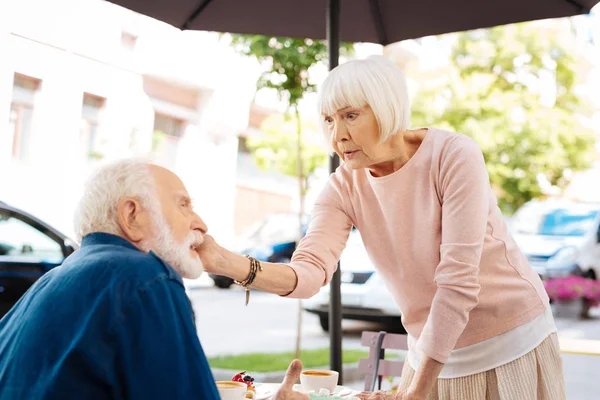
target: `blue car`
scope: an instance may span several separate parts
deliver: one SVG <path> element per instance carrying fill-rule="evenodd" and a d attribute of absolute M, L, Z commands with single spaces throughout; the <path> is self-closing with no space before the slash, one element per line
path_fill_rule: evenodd
<path fill-rule="evenodd" d="M 37 218 L 25 212 L 0 201 L 0 318 L 4 316 L 37 279 L 50 270 L 62 264 L 63 260 L 78 248 L 77 244 L 59 231 Z"/>
<path fill-rule="evenodd" d="M 285 263 L 289 262 L 296 247 L 297 239 L 299 235 L 298 222 L 298 214 L 292 213 L 279 213 L 270 215 L 257 224 L 245 235 L 240 239 L 236 246 L 236 252 L 240 254 L 247 254 L 255 258 L 260 261 L 281 263 Z M 209 274 L 217 287 L 227 289 L 234 283 L 232 279 L 224 276 Z M 306 232 L 308 223 L 308 218 L 306 215 L 303 220 L 303 236 Z"/>

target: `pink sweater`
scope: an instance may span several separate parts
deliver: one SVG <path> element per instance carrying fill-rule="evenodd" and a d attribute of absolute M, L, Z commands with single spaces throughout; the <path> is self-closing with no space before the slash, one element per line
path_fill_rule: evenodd
<path fill-rule="evenodd" d="M 471 345 L 498 335 L 524 324 L 545 311 L 549 301 L 541 280 L 529 265 L 508 232 L 507 227 L 490 186 L 481 150 L 475 142 L 466 136 L 431 128 L 416 153 L 401 169 L 387 176 L 375 178 L 365 169 L 354 171 L 342 164 L 332 176 L 315 204 L 308 233 L 300 243 L 290 264 L 298 276 L 298 285 L 289 297 L 307 298 L 313 296 L 330 281 L 353 224 L 359 230 L 370 258 L 392 294 L 400 310 L 406 330 L 418 340 L 418 348 L 426 355 L 440 362 L 445 362 L 453 349 Z"/>

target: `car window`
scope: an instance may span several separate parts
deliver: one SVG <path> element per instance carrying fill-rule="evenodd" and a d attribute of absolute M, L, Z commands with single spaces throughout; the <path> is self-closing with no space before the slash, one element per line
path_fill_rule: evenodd
<path fill-rule="evenodd" d="M 59 262 L 64 258 L 61 246 L 51 238 L 25 222 L 21 220 L 5 214 L 0 211 L 0 262 L 5 261 L 40 262 L 38 261 L 55 262 Z"/>
<path fill-rule="evenodd" d="M 250 240 L 262 243 L 277 243 L 292 242 L 297 240 L 299 233 L 298 215 L 292 214 L 273 214 L 265 219 L 247 235 Z M 306 223 L 307 219 L 305 216 L 304 223 Z"/>
<path fill-rule="evenodd" d="M 598 212 L 596 211 L 579 212 L 572 210 L 562 209 L 558 209 L 546 215 L 540 228 L 540 235 L 559 236 L 583 236 L 593 229 Z"/>
<path fill-rule="evenodd" d="M 516 214 L 512 222 L 514 229 L 518 233 L 534 235 L 555 236 L 583 236 L 588 233 L 594 228 L 598 215 L 598 210 L 593 206 L 580 205 L 568 207 L 560 207 L 549 209 L 545 209 L 541 207 L 528 207 Z"/>

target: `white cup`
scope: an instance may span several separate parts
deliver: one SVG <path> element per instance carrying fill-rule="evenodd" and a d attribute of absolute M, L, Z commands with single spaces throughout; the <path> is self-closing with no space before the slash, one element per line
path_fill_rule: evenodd
<path fill-rule="evenodd" d="M 337 385 L 339 377 L 339 373 L 337 371 L 327 370 L 306 370 L 301 373 L 300 379 L 303 390 L 307 392 L 314 391 L 315 393 L 319 393 L 320 389 L 326 389 L 333 394 Z"/>
<path fill-rule="evenodd" d="M 217 381 L 216 384 L 221 400 L 245 400 L 247 394 L 251 394 L 251 399 L 254 400 L 256 395 L 254 391 L 249 390 L 246 384 L 241 382 L 229 381 Z"/>

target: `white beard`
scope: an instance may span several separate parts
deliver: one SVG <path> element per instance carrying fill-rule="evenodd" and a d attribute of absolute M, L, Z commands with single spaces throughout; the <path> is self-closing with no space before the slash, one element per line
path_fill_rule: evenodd
<path fill-rule="evenodd" d="M 199 256 L 195 257 L 190 253 L 191 248 L 198 246 L 204 241 L 201 232 L 191 231 L 186 237 L 183 243 L 177 243 L 173 237 L 171 230 L 163 217 L 161 211 L 152 213 L 153 228 L 155 235 L 154 239 L 141 245 L 145 251 L 152 250 L 180 274 L 183 278 L 192 279 L 196 279 L 200 277 L 204 271 L 203 264 Z"/>

